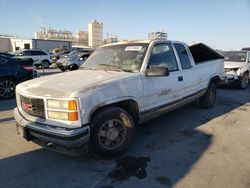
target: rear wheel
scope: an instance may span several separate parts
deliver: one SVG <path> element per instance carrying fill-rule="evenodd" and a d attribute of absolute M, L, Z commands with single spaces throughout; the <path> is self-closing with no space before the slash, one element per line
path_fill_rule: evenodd
<path fill-rule="evenodd" d="M 240 89 L 246 89 L 248 87 L 249 79 L 249 75 L 246 71 L 246 74 L 245 72 L 241 78 L 240 77 L 240 82 L 238 86 Z"/>
<path fill-rule="evenodd" d="M 93 152 L 104 157 L 114 157 L 120 155 L 126 151 L 132 142 L 135 135 L 135 126 L 132 117 L 124 110 L 120 108 L 116 107 L 111 107 L 103 110 L 96 114 L 93 120 L 90 125 L 91 125 L 90 148 Z"/>
<path fill-rule="evenodd" d="M 212 108 L 214 106 L 216 98 L 217 92 L 216 88 L 216 84 L 212 82 L 209 85 L 207 90 L 205 94 L 201 97 L 200 96 L 199 103 L 202 108 Z"/>
<path fill-rule="evenodd" d="M 9 99 L 14 97 L 15 95 L 15 90 L 16 84 L 14 80 L 10 78 L 3 78 L 1 79 L 0 80 L 0 98 L 3 99 Z"/>
<path fill-rule="evenodd" d="M 44 61 L 43 59 L 42 64 L 45 69 L 48 69 L 49 67 L 49 61 L 45 60 Z"/>

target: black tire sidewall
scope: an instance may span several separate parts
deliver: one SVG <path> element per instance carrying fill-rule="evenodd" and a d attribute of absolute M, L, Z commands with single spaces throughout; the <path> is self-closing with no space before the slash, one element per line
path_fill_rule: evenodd
<path fill-rule="evenodd" d="M 207 91 L 206 91 L 205 95 L 200 98 L 200 106 L 203 108 L 212 108 L 214 106 L 216 99 L 217 95 L 217 91 L 216 84 L 212 82 L 211 82 L 208 87 Z M 211 92 L 213 92 L 213 96 L 214 96 L 212 99 L 210 98 Z"/>
<path fill-rule="evenodd" d="M 42 63 L 43 65 L 42 66 L 46 69 L 50 68 L 49 67 L 49 62 L 47 60 L 43 60 Z M 46 66 L 45 67 L 45 65 L 46 65 Z"/>
<path fill-rule="evenodd" d="M 95 152 L 95 153 L 104 157 L 114 157 L 119 155 L 125 152 L 132 142 L 134 138 L 135 134 L 135 126 L 132 117 L 124 110 L 120 108 L 116 107 L 110 107 L 112 108 L 107 108 L 98 113 L 97 115 L 91 123 L 90 128 L 91 126 L 90 142 L 90 146 L 91 150 Z M 120 147 L 113 150 L 108 150 L 102 147 L 103 146 L 99 143 L 98 134 L 102 124 L 112 119 L 116 119 L 122 122 L 123 122 L 123 124 L 126 128 L 127 134 L 126 132 L 126 137 L 123 143 Z M 129 121 L 129 126 L 126 126 L 123 121 L 121 117 L 121 114 L 126 115 Z"/>
<path fill-rule="evenodd" d="M 0 82 L 4 81 L 7 80 L 5 81 L 10 81 L 14 83 L 16 88 L 16 84 L 15 80 L 14 80 L 10 78 L 2 78 L 1 80 L 0 78 Z M 0 96 L 0 100 L 1 99 L 5 100 L 10 99 L 15 97 L 15 89 L 14 92 L 12 96 L 5 98 L 7 97 L 4 97 Z"/>

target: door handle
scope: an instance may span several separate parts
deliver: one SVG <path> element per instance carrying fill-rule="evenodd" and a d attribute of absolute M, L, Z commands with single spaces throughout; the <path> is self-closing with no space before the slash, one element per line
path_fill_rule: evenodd
<path fill-rule="evenodd" d="M 178 81 L 183 81 L 183 76 L 179 76 L 178 79 Z"/>

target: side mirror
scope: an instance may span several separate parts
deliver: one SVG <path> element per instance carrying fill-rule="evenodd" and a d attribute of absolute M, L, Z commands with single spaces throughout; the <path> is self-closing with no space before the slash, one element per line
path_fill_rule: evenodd
<path fill-rule="evenodd" d="M 146 70 L 146 75 L 149 76 L 169 76 L 169 69 L 164 67 L 151 67 Z"/>

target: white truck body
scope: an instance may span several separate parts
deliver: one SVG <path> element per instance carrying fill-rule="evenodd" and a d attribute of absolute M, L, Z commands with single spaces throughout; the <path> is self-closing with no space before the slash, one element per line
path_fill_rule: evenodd
<path fill-rule="evenodd" d="M 129 45 L 128 50 L 135 50 L 141 45 L 147 46 L 142 62 L 141 67 L 136 72 L 129 72 L 113 70 L 89 70 L 81 69 L 76 71 L 39 78 L 19 84 L 16 88 L 17 107 L 14 111 L 15 118 L 19 127 L 26 128 L 31 131 L 28 133 L 39 139 L 69 148 L 78 145 L 84 144 L 88 142 L 90 133 L 90 125 L 96 111 L 106 106 L 111 106 L 124 101 L 129 101 L 136 105 L 137 123 L 145 121 L 167 111 L 172 110 L 196 99 L 204 95 L 212 81 L 217 82 L 224 79 L 224 59 L 214 52 L 217 56 L 204 61 L 196 62 L 195 61 L 189 48 L 186 44 L 179 42 L 163 40 L 153 40 L 151 41 L 140 41 L 120 43 L 106 46 L 109 47 L 115 47 L 119 45 Z M 148 64 L 156 45 L 166 45 L 171 46 L 178 66 L 175 71 L 170 71 L 169 76 L 150 76 L 147 74 Z M 47 106 L 49 99 L 60 100 L 77 100 L 77 112 L 79 117 L 77 121 L 73 121 L 61 120 L 49 118 L 48 113 L 49 109 Z M 36 117 L 29 114 L 23 109 L 23 105 L 20 98 L 21 96 L 30 99 L 42 99 L 44 102 L 44 118 Z M 185 47 L 191 66 L 188 68 L 183 69 L 175 44 L 179 44 Z M 84 138 L 68 142 L 44 136 L 39 133 L 44 132 L 62 137 L 68 137 L 86 131 Z M 204 56 L 194 58 L 202 59 Z M 96 54 L 94 52 L 89 59 Z M 36 130 L 35 133 L 31 130 Z"/>

